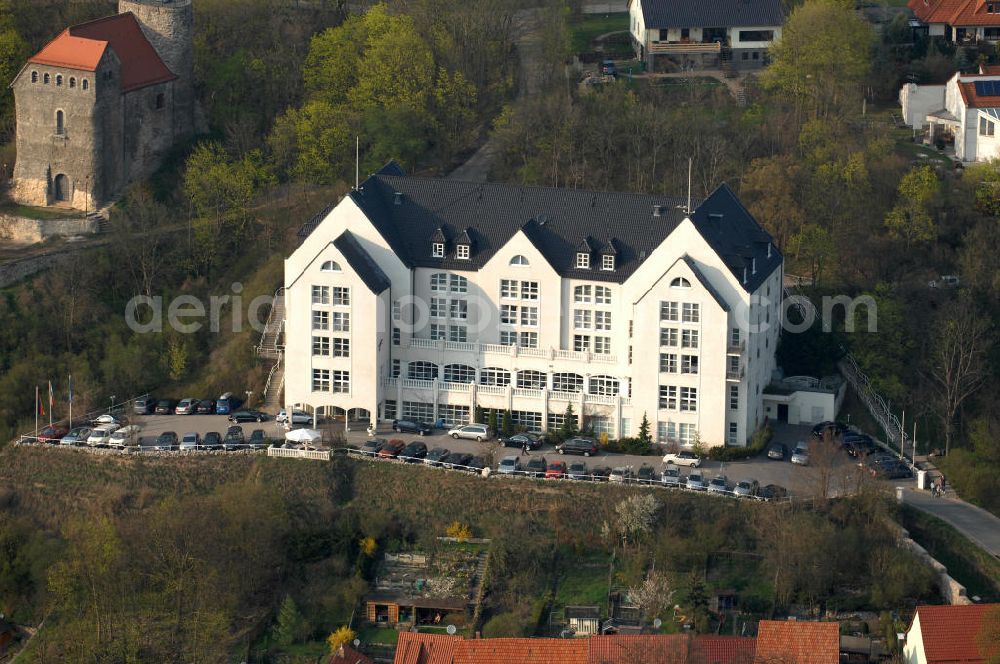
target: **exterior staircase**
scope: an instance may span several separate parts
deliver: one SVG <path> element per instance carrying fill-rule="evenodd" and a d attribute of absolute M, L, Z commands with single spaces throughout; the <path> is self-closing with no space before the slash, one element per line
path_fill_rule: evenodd
<path fill-rule="evenodd" d="M 96 233 L 104 233 L 110 230 L 110 210 L 113 204 L 109 204 L 101 208 L 87 213 L 85 218 L 96 223 Z"/>
<path fill-rule="evenodd" d="M 732 58 L 732 48 L 725 46 L 723 46 L 720 51 L 719 59 L 720 69 L 725 78 L 732 78 L 736 76 L 734 65 Z"/>
<path fill-rule="evenodd" d="M 276 363 L 272 366 L 264 391 L 263 411 L 267 412 L 277 412 L 283 405 L 284 370 L 283 359 L 279 358 Z"/>
<path fill-rule="evenodd" d="M 257 355 L 263 359 L 275 361 L 270 370 L 264 390 L 263 403 L 263 410 L 267 412 L 275 412 L 283 406 L 284 368 L 283 358 L 284 352 L 284 323 L 285 313 L 283 288 L 279 288 L 274 295 L 270 312 L 256 349 Z"/>

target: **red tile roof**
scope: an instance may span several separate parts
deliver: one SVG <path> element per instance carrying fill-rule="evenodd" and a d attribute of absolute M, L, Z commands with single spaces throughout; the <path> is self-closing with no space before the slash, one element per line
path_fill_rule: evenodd
<path fill-rule="evenodd" d="M 143 33 L 133 14 L 125 13 L 100 19 L 68 28 L 30 58 L 29 62 L 95 72 L 108 46 L 115 52 L 121 63 L 121 82 L 123 90 L 128 91 L 177 78 L 167 67 Z"/>
<path fill-rule="evenodd" d="M 1000 27 L 1000 14 L 987 12 L 985 0 L 909 0 L 908 6 L 923 23 L 942 23 L 957 27 L 970 26 L 993 26 Z"/>
<path fill-rule="evenodd" d="M 691 664 L 753 664 L 756 648 L 756 639 L 748 637 L 705 635 L 698 635 L 693 639 L 689 659 Z"/>
<path fill-rule="evenodd" d="M 456 648 L 453 663 L 458 664 L 584 664 L 587 660 L 587 639 L 517 638 L 493 638 L 485 639 L 462 640 Z"/>
<path fill-rule="evenodd" d="M 630 664 L 641 662 L 672 664 L 682 664 L 686 662 L 690 637 L 686 634 L 674 635 L 619 635 L 595 636 L 588 639 L 589 651 L 588 664 Z"/>
<path fill-rule="evenodd" d="M 992 652 L 984 651 L 985 644 L 981 635 L 984 623 L 988 624 L 984 617 L 989 616 L 988 620 L 995 623 L 994 629 L 1000 629 L 1000 604 L 979 604 L 960 606 L 919 606 L 916 610 L 915 619 L 919 617 L 920 630 L 926 661 L 930 664 L 940 662 L 973 664 L 987 662 L 987 657 L 1000 655 L 1000 643 L 992 644 Z"/>
<path fill-rule="evenodd" d="M 1000 107 L 1000 96 L 994 95 L 977 95 L 975 87 L 975 79 L 969 80 L 964 80 L 960 79 L 958 82 L 958 87 L 967 108 L 993 108 Z"/>
<path fill-rule="evenodd" d="M 764 620 L 759 623 L 756 644 L 755 662 L 763 664 L 774 661 L 780 661 L 784 664 L 839 664 L 839 625 L 833 622 L 775 621 Z"/>
<path fill-rule="evenodd" d="M 461 637 L 405 632 L 399 635 L 394 661 L 394 664 L 452 664 L 455 648 L 462 641 Z"/>
<path fill-rule="evenodd" d="M 337 652 L 332 655 L 326 664 L 374 664 L 372 659 L 348 646 L 344 645 Z"/>
<path fill-rule="evenodd" d="M 980 64 L 979 69 L 979 74 L 986 76 L 1000 76 L 1000 65 L 994 65 Z"/>

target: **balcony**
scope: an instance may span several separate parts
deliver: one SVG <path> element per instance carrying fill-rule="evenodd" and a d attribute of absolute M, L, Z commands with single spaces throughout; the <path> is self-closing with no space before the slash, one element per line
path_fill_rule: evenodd
<path fill-rule="evenodd" d="M 650 43 L 648 51 L 653 54 L 665 54 L 676 53 L 680 54 L 701 53 L 721 53 L 723 45 L 720 41 L 702 42 L 678 41 L 676 42 L 654 42 Z"/>
<path fill-rule="evenodd" d="M 547 360 L 566 360 L 588 363 L 615 364 L 619 363 L 616 355 L 574 351 L 551 348 L 530 348 L 513 345 L 485 344 L 474 342 L 456 342 L 416 338 L 410 338 L 408 348 L 435 350 L 441 351 L 474 353 L 482 356 L 535 357 Z"/>
<path fill-rule="evenodd" d="M 744 370 L 741 366 L 740 368 L 736 369 L 731 368 L 727 369 L 726 376 L 726 381 L 739 381 L 743 379 L 744 375 Z"/>
<path fill-rule="evenodd" d="M 734 343 L 730 339 L 730 341 L 727 347 L 727 355 L 740 355 L 744 352 L 746 343 L 744 339 Z"/>

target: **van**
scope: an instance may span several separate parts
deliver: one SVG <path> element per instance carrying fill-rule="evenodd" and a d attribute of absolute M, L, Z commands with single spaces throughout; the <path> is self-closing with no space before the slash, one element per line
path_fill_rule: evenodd
<path fill-rule="evenodd" d="M 226 392 L 219 397 L 216 401 L 216 414 L 223 414 L 227 415 L 231 413 L 233 409 L 239 405 L 237 400 L 236 400 L 231 392 Z"/>
<path fill-rule="evenodd" d="M 113 432 L 108 441 L 108 446 L 117 449 L 124 449 L 138 444 L 140 427 L 136 425 L 129 425 Z"/>

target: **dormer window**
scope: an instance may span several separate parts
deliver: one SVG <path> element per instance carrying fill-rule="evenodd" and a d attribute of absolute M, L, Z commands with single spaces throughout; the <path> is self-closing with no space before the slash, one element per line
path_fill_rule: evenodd
<path fill-rule="evenodd" d="M 611 271 L 615 270 L 615 255 L 606 254 L 602 256 L 602 270 Z"/>
<path fill-rule="evenodd" d="M 456 259 L 467 260 L 470 258 L 470 246 L 466 244 L 461 244 L 456 246 Z"/>
<path fill-rule="evenodd" d="M 455 239 L 456 254 L 456 258 L 460 260 L 469 260 L 471 255 L 471 251 L 473 243 L 473 238 L 468 227 Z"/>
<path fill-rule="evenodd" d="M 445 254 L 445 244 L 440 242 L 432 243 L 432 257 L 439 258 L 443 258 Z"/>
<path fill-rule="evenodd" d="M 590 254 L 583 252 L 578 252 L 576 255 L 576 262 L 575 267 L 579 269 L 590 269 Z"/>

